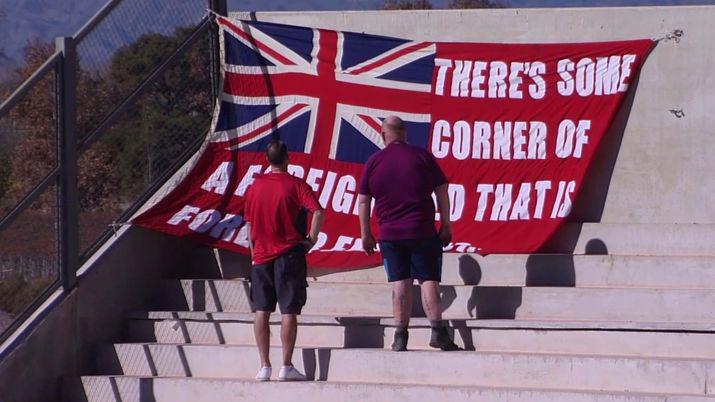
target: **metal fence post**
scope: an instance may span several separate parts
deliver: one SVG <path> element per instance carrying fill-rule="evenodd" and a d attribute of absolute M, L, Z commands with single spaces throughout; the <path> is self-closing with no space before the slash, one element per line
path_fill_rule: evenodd
<path fill-rule="evenodd" d="M 60 170 L 59 180 L 58 203 L 59 237 L 58 248 L 60 267 L 60 279 L 64 290 L 71 290 L 76 283 L 76 271 L 78 267 L 79 255 L 79 214 L 77 180 L 76 92 L 78 64 L 74 39 L 70 37 L 58 37 L 56 41 L 56 49 L 63 54 L 58 67 L 57 91 L 58 141 L 58 158 Z"/>
<path fill-rule="evenodd" d="M 212 11 L 218 14 L 223 16 L 227 16 L 228 11 L 227 6 L 227 1 L 225 0 L 209 0 L 209 6 Z"/>
<path fill-rule="evenodd" d="M 212 92 L 215 100 L 219 97 L 220 74 L 220 65 L 219 32 L 215 24 L 212 29 L 212 33 L 210 39 L 211 56 L 210 60 Z M 224 16 L 228 16 L 227 1 L 225 0 L 209 0 L 209 9 L 219 15 Z"/>

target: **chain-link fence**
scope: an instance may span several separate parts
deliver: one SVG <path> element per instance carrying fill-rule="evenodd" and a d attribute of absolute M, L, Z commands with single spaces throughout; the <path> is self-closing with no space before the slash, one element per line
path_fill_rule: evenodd
<path fill-rule="evenodd" d="M 14 207 L 46 176 L 57 166 L 57 108 L 55 91 L 56 83 L 54 71 L 49 71 L 15 106 L 8 114 L 0 118 L 0 219 Z M 54 202 L 54 200 L 45 200 L 45 202 Z"/>
<path fill-rule="evenodd" d="M 118 3 L 107 16 L 76 44 L 80 71 L 77 108 L 78 118 L 78 138 L 81 140 L 88 136 L 116 105 L 134 91 L 141 82 L 176 49 L 177 45 L 190 34 L 192 28 L 196 26 L 206 14 L 207 0 L 174 0 L 170 2 L 163 0 L 125 0 Z"/>
<path fill-rule="evenodd" d="M 18 100 L 13 96 L 9 111 L 4 104 L 0 116 L 0 336 L 13 319 L 25 317 L 40 295 L 60 284 L 62 239 L 58 227 L 72 224 L 79 232 L 79 254 L 86 258 L 98 242 L 107 236 L 109 224 L 128 214 L 139 200 L 190 155 L 193 146 L 198 145 L 208 129 L 212 109 L 211 48 L 212 32 L 205 23 L 196 31 L 205 16 L 208 2 L 204 0 L 121 0 L 111 1 L 88 32 L 81 33 L 76 42 L 76 103 L 71 105 L 76 112 L 77 162 L 77 192 L 79 215 L 74 223 L 62 218 L 65 210 L 59 205 L 63 166 L 58 159 L 62 152 L 61 116 L 65 106 L 58 105 L 58 99 L 67 104 L 59 75 L 63 64 L 58 62 Z M 18 81 L 26 78 L 56 51 L 53 43 L 29 43 L 25 53 L 26 66 L 16 71 Z M 0 101 L 9 97 L 9 91 L 0 90 Z"/>
<path fill-rule="evenodd" d="M 0 219 L 6 218 L 22 200 L 28 200 L 32 190 L 57 167 L 58 146 L 56 129 L 57 125 L 56 78 L 54 70 L 50 68 L 17 102 L 11 110 L 0 118 Z M 0 333 L 34 300 L 58 279 L 57 228 L 57 197 L 55 184 L 36 194 L 33 201 L 20 213 L 16 213 L 0 232 Z M 46 46 L 39 50 L 41 56 L 49 57 L 53 52 L 53 47 Z"/>
<path fill-rule="evenodd" d="M 7 226 L 0 233 L 0 316 L 5 318 L 4 325 L 9 325 L 15 317 L 19 315 L 52 284 L 57 282 L 59 277 L 57 244 L 58 240 L 58 215 L 56 206 L 57 194 L 57 186 L 53 184 L 40 194 L 32 204 L 23 211 Z M 3 321 L 0 317 L 0 334 L 4 330 Z"/>
<path fill-rule="evenodd" d="M 186 150 L 206 133 L 210 122 L 213 103 L 211 90 L 209 32 L 203 35 L 176 60 L 128 107 L 121 114 L 110 128 L 79 157 L 80 236 L 81 242 L 80 252 L 85 252 L 92 244 L 96 238 L 152 185 L 157 182 Z M 179 29 L 172 35 L 152 35 L 140 38 L 138 42 L 119 54 L 125 63 L 133 65 L 142 64 L 143 54 L 136 51 L 143 48 L 174 48 L 185 39 L 187 29 Z M 133 76 L 133 70 L 113 70 L 115 76 Z"/>

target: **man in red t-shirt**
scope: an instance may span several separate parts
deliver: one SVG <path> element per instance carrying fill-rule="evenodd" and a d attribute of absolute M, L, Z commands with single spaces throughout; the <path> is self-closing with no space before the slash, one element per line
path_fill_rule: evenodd
<path fill-rule="evenodd" d="M 250 296 L 255 312 L 254 333 L 262 365 L 256 377 L 258 381 L 270 380 L 272 370 L 269 355 L 270 340 L 269 317 L 278 303 L 282 315 L 281 324 L 281 338 L 283 349 L 283 365 L 277 378 L 281 381 L 305 380 L 305 376 L 292 366 L 292 358 L 297 332 L 297 317 L 306 301 L 307 274 L 306 253 L 315 245 L 323 219 L 323 210 L 310 186 L 302 180 L 287 173 L 288 155 L 286 145 L 277 139 L 268 144 L 267 159 L 270 164 L 270 172 L 257 177 L 247 191 L 245 205 L 244 218 L 247 223 L 252 260 Z M 313 213 L 310 230 L 310 235 L 306 237 L 307 214 Z"/>

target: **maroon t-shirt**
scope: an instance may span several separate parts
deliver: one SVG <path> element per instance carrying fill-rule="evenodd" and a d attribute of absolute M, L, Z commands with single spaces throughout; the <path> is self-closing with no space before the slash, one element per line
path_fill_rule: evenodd
<path fill-rule="evenodd" d="M 359 194 L 369 195 L 375 198 L 375 212 L 379 225 L 379 239 L 385 241 L 427 238 L 436 235 L 435 222 L 435 207 L 431 194 L 435 188 L 448 182 L 433 156 L 427 150 L 399 141 L 394 141 L 384 149 L 372 155 L 365 164 L 359 188 Z"/>
<path fill-rule="evenodd" d="M 253 265 L 261 264 L 272 261 L 305 239 L 306 221 L 305 210 L 312 212 L 322 209 L 317 198 L 309 185 L 303 180 L 284 172 L 271 172 L 257 177 L 252 185 L 248 188 L 245 201 L 244 220 L 251 223 L 251 238 L 253 242 Z"/>

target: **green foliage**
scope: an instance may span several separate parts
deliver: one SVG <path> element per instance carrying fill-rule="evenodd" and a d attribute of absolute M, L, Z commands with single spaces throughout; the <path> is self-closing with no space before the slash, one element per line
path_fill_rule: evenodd
<path fill-rule="evenodd" d="M 208 41 L 199 41 L 161 76 L 119 119 L 96 143 L 79 155 L 78 178 L 81 211 L 119 210 L 134 200 L 184 149 L 187 137 L 193 138 L 205 132 L 210 121 L 212 102 L 210 94 L 209 57 Z M 41 81 L 11 113 L 10 118 L 19 138 L 9 152 L 7 160 L 0 160 L 0 211 L 15 204 L 56 165 L 56 126 L 54 84 L 50 78 Z M 134 43 L 116 51 L 109 63 L 108 73 L 103 75 L 82 70 L 78 71 L 78 133 L 81 139 L 92 131 L 103 118 L 179 46 L 192 29 L 180 28 L 173 35 L 147 34 L 139 37 Z M 18 82 L 30 74 L 55 51 L 53 44 L 32 41 L 25 48 L 25 66 L 14 71 Z M 54 195 L 47 193 L 35 206 L 47 211 L 54 206 Z M 9 96 L 0 89 L 0 97 Z"/>
<path fill-rule="evenodd" d="M 493 8 L 502 8 L 506 7 L 506 4 L 498 0 L 450 0 L 447 7 L 451 9 L 470 9 Z"/>
<path fill-rule="evenodd" d="M 184 152 L 186 136 L 193 137 L 207 130 L 211 114 L 209 50 L 208 42 L 199 42 L 168 69 L 103 138 L 102 143 L 115 158 L 114 164 L 119 180 L 119 193 L 128 201 L 135 197 L 166 168 L 168 163 Z M 119 93 L 131 90 L 177 47 L 189 31 L 180 28 L 172 37 L 155 34 L 144 35 L 133 44 L 116 53 L 110 67 L 110 81 L 119 86 Z"/>
<path fill-rule="evenodd" d="M 211 89 L 208 40 L 199 40 L 161 75 L 117 120 L 96 142 L 78 156 L 78 173 L 81 245 L 90 244 L 129 203 L 134 201 L 186 148 L 187 143 L 204 134 L 209 126 L 213 104 Z M 57 122 L 54 74 L 48 74 L 4 117 L 0 127 L 0 218 L 11 208 L 57 164 Z M 176 49 L 192 29 L 178 29 L 171 35 L 148 34 L 140 37 L 132 44 L 116 51 L 112 58 L 96 70 L 80 70 L 77 74 L 77 125 L 79 138 L 83 139 L 141 82 Z M 19 257 L 20 265 L 39 256 L 50 260 L 56 257 L 56 186 L 40 195 L 11 225 L 0 232 L 0 257 Z M 54 281 L 54 276 L 32 279 L 16 274 L 0 279 L 0 311 L 18 314 Z M 12 82 L 20 83 L 36 70 L 54 51 L 54 44 L 31 41 L 25 49 L 23 66 L 12 72 Z M 0 87 L 0 99 L 4 99 L 11 93 L 11 88 Z M 21 271 L 26 268 L 15 264 L 12 268 Z"/>
<path fill-rule="evenodd" d="M 428 10 L 433 8 L 431 4 L 428 0 L 386 0 L 384 4 L 383 9 L 388 10 Z"/>
<path fill-rule="evenodd" d="M 14 314 L 18 314 L 25 308 L 46 289 L 53 282 L 53 278 L 43 278 L 25 279 L 21 274 L 13 274 L 0 281 L 0 311 L 5 311 Z"/>

